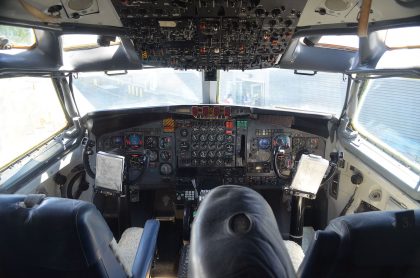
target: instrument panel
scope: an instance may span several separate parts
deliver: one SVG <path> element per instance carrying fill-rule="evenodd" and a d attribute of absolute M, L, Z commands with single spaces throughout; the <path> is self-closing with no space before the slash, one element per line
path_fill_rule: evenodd
<path fill-rule="evenodd" d="M 280 187 L 289 184 L 301 154 L 308 153 L 325 156 L 325 139 L 319 136 L 297 130 L 292 128 L 294 117 L 289 116 L 259 115 L 250 115 L 234 117 L 203 115 L 204 108 L 200 108 L 201 114 L 193 113 L 194 107 L 189 117 L 179 117 L 175 115 L 161 120 L 153 120 L 134 127 L 104 134 L 97 138 L 97 150 L 125 156 L 125 178 L 126 184 L 140 188 L 163 186 L 191 187 L 191 180 L 194 179 L 201 188 L 210 188 L 223 184 L 236 184 L 252 186 Z"/>

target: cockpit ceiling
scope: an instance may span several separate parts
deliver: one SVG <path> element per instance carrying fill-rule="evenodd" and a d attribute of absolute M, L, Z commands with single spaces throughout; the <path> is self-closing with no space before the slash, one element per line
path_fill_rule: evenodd
<path fill-rule="evenodd" d="M 61 28 L 66 32 L 80 33 L 107 31 L 111 34 L 116 34 L 123 38 L 137 56 L 135 60 L 142 66 L 169 67 L 179 69 L 194 69 L 210 71 L 217 69 L 253 69 L 273 67 L 279 67 L 285 63 L 284 58 L 297 46 L 293 43 L 294 34 L 300 30 L 309 31 L 322 28 L 356 26 L 361 0 L 200 0 L 195 1 L 191 0 L 24 0 L 14 1 L 9 0 L 0 2 L 0 19 L 5 22 L 37 24 L 42 27 Z M 420 5 L 418 0 L 375 0 L 372 5 L 370 22 L 375 22 L 420 16 Z"/>

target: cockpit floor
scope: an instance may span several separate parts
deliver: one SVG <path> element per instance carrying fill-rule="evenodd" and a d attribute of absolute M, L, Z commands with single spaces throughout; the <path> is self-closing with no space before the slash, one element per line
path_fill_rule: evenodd
<path fill-rule="evenodd" d="M 179 256 L 182 245 L 182 224 L 179 220 L 174 223 L 172 222 L 161 222 L 158 238 L 157 249 L 158 254 L 158 258 L 155 263 L 151 273 L 151 277 L 160 277 L 162 278 L 177 277 Z"/>

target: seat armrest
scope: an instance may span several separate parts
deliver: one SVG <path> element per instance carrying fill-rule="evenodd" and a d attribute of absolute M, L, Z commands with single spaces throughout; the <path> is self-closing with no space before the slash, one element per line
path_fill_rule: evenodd
<path fill-rule="evenodd" d="M 143 278 L 147 277 L 147 276 L 150 271 L 152 265 L 155 252 L 158 234 L 160 224 L 158 220 L 147 220 L 145 225 L 143 231 L 132 269 L 132 278 Z"/>

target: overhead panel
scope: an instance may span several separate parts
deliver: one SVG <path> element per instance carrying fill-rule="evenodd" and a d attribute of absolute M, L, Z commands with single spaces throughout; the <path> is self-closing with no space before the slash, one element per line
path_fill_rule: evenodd
<path fill-rule="evenodd" d="M 136 50 L 141 58 L 143 65 L 170 67 L 181 69 L 211 70 L 218 69 L 250 69 L 272 67 L 277 65 L 293 34 L 306 2 L 289 0 L 277 1 L 261 0 L 200 0 L 196 1 L 188 0 L 123 0 L 112 0 L 123 26 L 127 28 Z"/>

